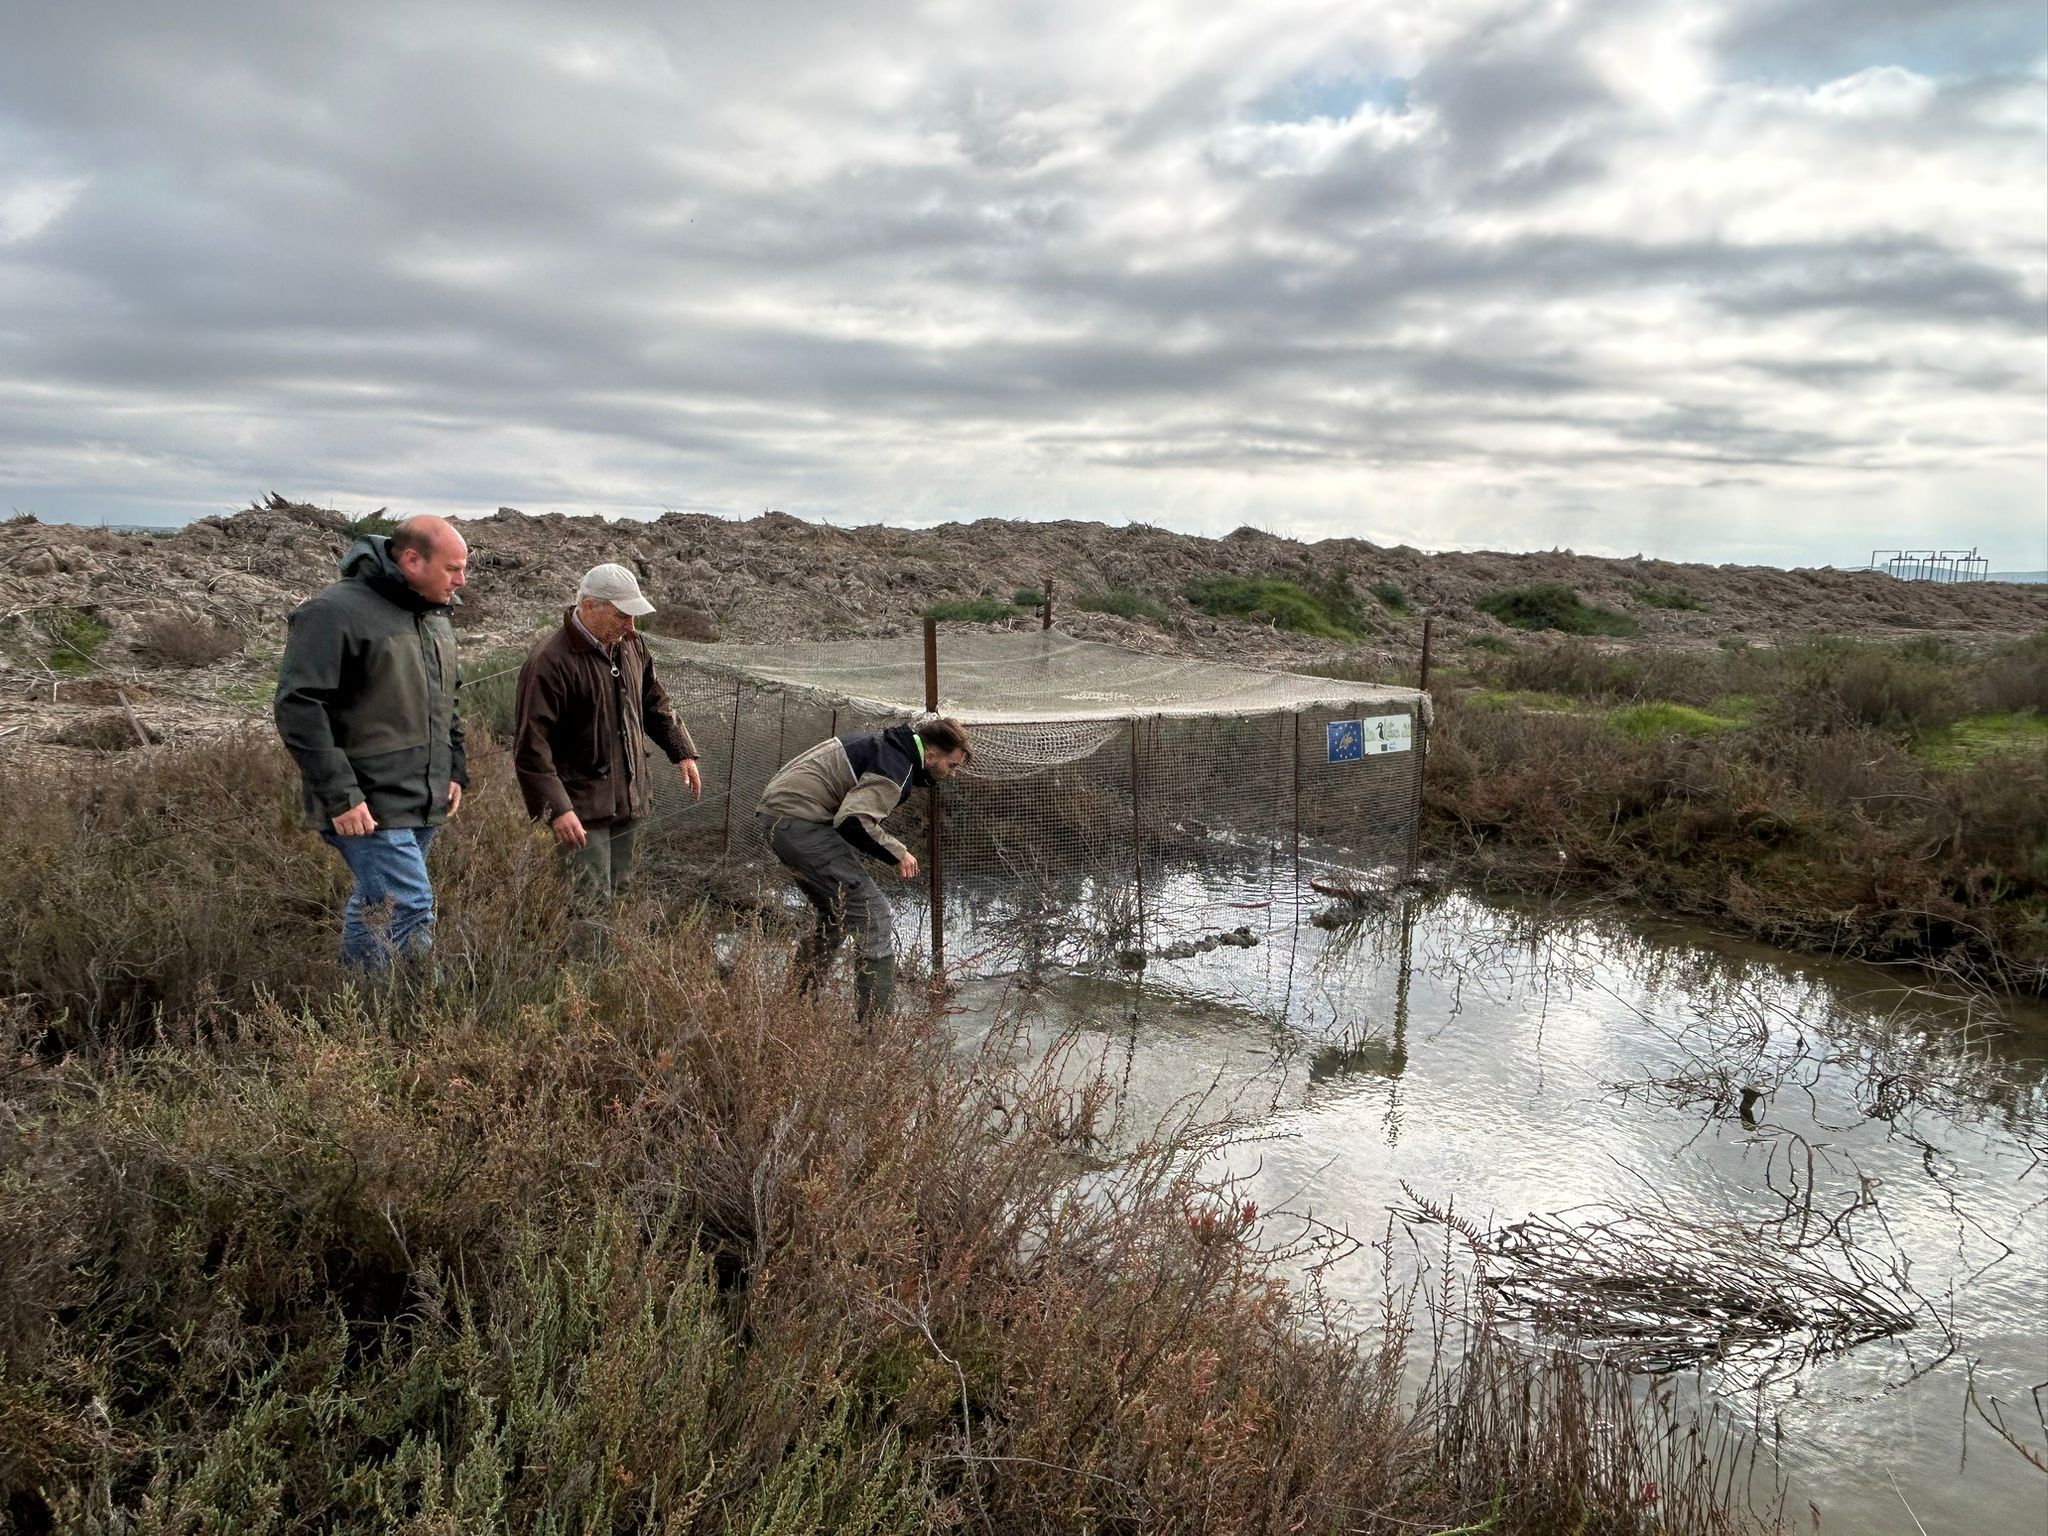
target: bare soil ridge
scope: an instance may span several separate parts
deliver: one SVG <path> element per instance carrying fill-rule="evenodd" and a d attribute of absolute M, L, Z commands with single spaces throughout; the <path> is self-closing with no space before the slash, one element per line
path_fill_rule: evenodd
<path fill-rule="evenodd" d="M 1059 627 L 1085 637 L 1285 667 L 1347 653 L 1359 669 L 1398 682 L 1413 678 L 1423 613 L 1435 614 L 1440 645 L 1508 630 L 1476 605 L 1491 592 L 1556 582 L 1639 625 L 1638 643 L 1704 647 L 1729 637 L 1765 642 L 1824 634 L 1932 633 L 1985 640 L 2025 634 L 2048 625 L 2048 592 L 2013 584 L 1911 585 L 1868 572 L 1705 565 L 1547 553 L 1427 553 L 1349 538 L 1303 543 L 1247 528 L 1213 540 L 1148 526 L 989 520 L 924 529 L 819 526 L 779 512 L 740 522 L 689 514 L 613 523 L 506 509 L 462 523 L 473 550 L 472 584 L 460 619 L 471 647 L 523 642 L 567 601 L 577 575 L 602 559 L 633 564 L 658 605 L 725 638 L 750 642 L 901 634 L 931 604 L 1011 596 L 1052 583 Z M 259 701 L 250 682 L 273 663 L 290 609 L 332 579 L 353 518 L 273 495 L 237 515 L 206 518 L 163 537 L 19 520 L 0 524 L 0 687 L 9 700 L 105 707 L 110 678 L 155 696 L 154 714 L 175 730 L 182 719 L 244 714 Z M 1349 584 L 1365 623 L 1354 645 L 1204 612 L 1184 595 L 1191 584 L 1216 577 Z M 82 613 L 106 627 L 86 675 L 67 683 L 36 617 L 60 610 Z M 240 641 L 240 650 L 207 665 L 166 663 L 151 638 L 178 624 L 208 626 Z M 1129 620 L 1080 606 L 1104 593 L 1136 593 L 1164 617 Z M 1696 606 L 1660 606 L 1675 593 Z M 18 706 L 0 728 L 23 724 Z M 1021 608 L 1009 623 L 1037 622 Z"/>

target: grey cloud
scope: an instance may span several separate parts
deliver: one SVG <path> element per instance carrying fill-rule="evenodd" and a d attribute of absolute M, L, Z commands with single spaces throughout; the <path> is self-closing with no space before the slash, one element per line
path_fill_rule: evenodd
<path fill-rule="evenodd" d="M 1578 129 L 1616 106 L 1612 92 L 1584 60 L 1580 47 L 1585 22 L 1607 7 L 1590 5 L 1561 14 L 1550 12 L 1491 19 L 1469 35 L 1452 40 L 1411 83 L 1411 99 L 1435 108 L 1451 141 L 1483 163 L 1512 162 L 1553 135 Z"/>
<path fill-rule="evenodd" d="M 1756 420 L 1724 407 L 1681 406 L 1619 427 L 1619 435 L 1633 441 L 1663 445 L 1674 452 L 1699 451 L 1712 455 L 1717 462 L 1796 463 L 1831 452 L 1840 446 L 1840 438 L 1820 432 L 1790 430 Z"/>
<path fill-rule="evenodd" d="M 1852 0 L 1745 0 L 1731 9 L 1718 32 L 1718 46 L 1731 67 L 1743 73 L 1802 82 L 1830 79 L 1883 64 L 1898 64 L 1924 74 L 1982 76 L 2039 59 L 2048 48 L 2048 9 L 2033 0 Z"/>
<path fill-rule="evenodd" d="M 1139 109 L 1076 100 L 1042 46 L 994 81 L 955 69 L 912 12 L 590 9 L 371 6 L 288 20 L 218 2 L 167 10 L 32 7 L 0 67 L 2 174 L 81 177 L 75 204 L 36 238 L 0 249 L 0 326 L 14 371 L 71 404 L 52 412 L 0 393 L 0 477 L 106 440 L 237 501 L 257 483 L 369 480 L 398 466 L 452 497 L 509 467 L 463 457 L 496 433 L 576 445 L 658 501 L 687 479 L 827 495 L 897 448 L 945 456 L 966 484 L 989 453 L 1151 472 L 1446 465 L 1508 485 L 1582 464 L 1856 462 L 1848 410 L 1838 436 L 1776 425 L 1773 390 L 1824 388 L 1879 402 L 1959 348 L 1942 388 L 1990 394 L 2039 385 L 2001 349 L 2041 336 L 2043 315 L 2026 266 L 1952 249 L 1939 232 L 1770 244 L 1517 234 L 1515 224 L 1606 185 L 1616 141 L 1653 142 L 1663 129 L 1631 119 L 1584 57 L 1591 8 L 1482 30 L 1439 51 L 1406 92 L 1437 128 L 1399 144 L 1360 135 L 1314 172 L 1266 176 L 1217 152 L 1216 137 L 1263 87 L 1216 58 L 1165 80 Z M 1732 329 L 1850 332 L 1808 359 L 1759 343 L 1756 408 L 1732 413 L 1679 361 L 1616 368 L 1565 308 L 1647 295 Z M 832 78 L 833 48 L 900 62 L 900 116 L 840 103 L 786 161 L 774 137 L 806 122 L 801 91 Z M 1965 152 L 2024 82 L 1948 83 L 1920 129 Z M 564 69 L 564 49 L 585 44 L 628 61 L 615 79 Z M 573 502 L 572 473 L 542 458 L 509 469 Z M 1928 331 L 1934 356 L 1902 360 L 1884 338 L 1901 324 Z M 1551 429 L 1556 449 L 1498 448 L 1504 431 Z M 840 126 L 881 146 L 872 155 L 833 154 Z M 1079 121 L 1085 155 L 1044 125 Z"/>

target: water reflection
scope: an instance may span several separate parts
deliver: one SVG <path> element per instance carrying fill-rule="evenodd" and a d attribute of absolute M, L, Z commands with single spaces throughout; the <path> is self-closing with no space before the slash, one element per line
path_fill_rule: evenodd
<path fill-rule="evenodd" d="M 2032 1424 L 2030 1388 L 2048 1374 L 2048 1330 L 2039 1301 L 2048 1260 L 2042 1165 L 2048 1144 L 2047 1019 L 1874 968 L 1810 964 L 1711 934 L 1437 895 L 1331 922 L 1328 907 L 1259 911 L 1256 946 L 1179 950 L 1129 974 L 1111 966 L 986 977 L 963 991 L 959 1028 L 971 1039 L 1001 1022 L 1036 1049 L 1065 1033 L 1090 1043 L 1076 1058 L 1110 1078 L 1117 1114 L 1112 1142 L 1128 1145 L 1164 1120 L 1236 1127 L 1243 1135 L 1218 1158 L 1263 1210 L 1370 1236 L 1395 1212 L 1452 1213 L 1483 1237 L 1466 1259 L 1521 1316 L 1648 1367 L 1694 1371 L 1705 1394 L 1740 1405 L 1777 1445 L 1798 1497 L 1814 1499 L 1834 1529 L 1914 1531 L 1906 1502 L 1930 1529 L 2039 1529 L 2048 1480 L 1977 1423 L 1963 1468 L 1965 1393 L 2005 1403 L 2008 1423 Z M 1409 1284 L 1419 1247 L 1388 1245 L 1320 1278 L 1369 1314 L 1387 1283 Z M 1179 910 L 1240 924 L 1244 892 L 1216 880 L 1175 895 Z"/>

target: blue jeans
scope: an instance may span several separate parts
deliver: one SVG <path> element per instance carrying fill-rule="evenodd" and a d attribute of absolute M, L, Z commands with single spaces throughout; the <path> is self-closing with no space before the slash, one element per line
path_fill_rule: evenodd
<path fill-rule="evenodd" d="M 394 956 L 417 959 L 430 948 L 435 917 L 434 900 L 426 864 L 427 849 L 438 827 L 377 829 L 368 835 L 343 837 L 327 831 L 319 835 L 343 857 L 356 881 L 344 913 L 340 958 L 345 968 L 368 975 L 381 975 L 389 971 Z"/>

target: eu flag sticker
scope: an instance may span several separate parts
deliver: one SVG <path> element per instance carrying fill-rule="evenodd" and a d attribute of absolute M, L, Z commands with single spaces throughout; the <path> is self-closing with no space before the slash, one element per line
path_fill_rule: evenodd
<path fill-rule="evenodd" d="M 1328 748 L 1328 762 L 1360 761 L 1364 754 L 1363 722 L 1357 720 L 1330 722 L 1327 726 Z"/>

